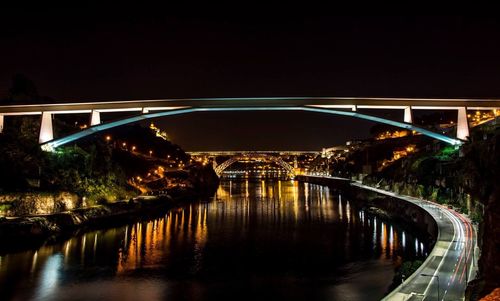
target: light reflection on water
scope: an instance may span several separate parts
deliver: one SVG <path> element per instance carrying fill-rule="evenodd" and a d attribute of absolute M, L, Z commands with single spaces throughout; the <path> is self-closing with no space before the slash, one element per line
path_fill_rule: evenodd
<path fill-rule="evenodd" d="M 240 299 L 253 299 L 263 296 L 290 300 L 307 298 L 311 300 L 352 298 L 350 300 L 377 300 L 384 294 L 393 277 L 394 267 L 401 263 L 403 257 L 407 259 L 420 258 L 424 253 L 424 244 L 407 231 L 403 232 L 400 226 L 380 220 L 358 209 L 355 201 L 351 201 L 325 187 L 289 181 L 235 181 L 221 182 L 215 201 L 207 203 L 195 203 L 168 212 L 164 217 L 111 229 L 89 232 L 64 242 L 30 251 L 0 257 L 0 294 L 8 300 L 104 300 L 108 299 L 133 300 L 177 299 L 198 300 L 236 296 Z M 415 242 L 415 248 L 404 248 L 407 240 Z"/>

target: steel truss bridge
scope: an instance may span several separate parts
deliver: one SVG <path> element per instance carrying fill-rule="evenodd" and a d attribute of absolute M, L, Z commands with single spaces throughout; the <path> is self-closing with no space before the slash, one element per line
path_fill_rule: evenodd
<path fill-rule="evenodd" d="M 293 166 L 286 162 L 280 157 L 267 154 L 263 153 L 249 153 L 243 154 L 233 156 L 229 158 L 229 159 L 218 165 L 214 159 L 214 169 L 216 173 L 219 177 L 223 174 L 224 170 L 233 164 L 240 161 L 249 161 L 251 160 L 262 161 L 262 160 L 274 162 L 285 170 L 289 176 L 293 178 L 295 175 L 295 169 Z"/>
<path fill-rule="evenodd" d="M 308 155 L 317 154 L 320 152 L 316 151 L 277 151 L 273 150 L 269 151 L 263 150 L 265 151 L 234 151 L 228 150 L 230 151 L 187 151 L 186 153 L 192 156 L 218 157 L 232 156 L 241 155 L 246 155 L 250 154 L 254 155 L 263 154 L 270 154 L 278 156 L 293 156 Z"/>
<path fill-rule="evenodd" d="M 296 174 L 297 156 L 308 155 L 318 155 L 319 151 L 281 151 L 277 150 L 267 151 L 228 151 L 197 151 L 185 152 L 195 158 L 197 157 L 208 158 L 212 159 L 213 166 L 216 173 L 220 177 L 226 168 L 239 161 L 249 161 L 253 160 L 258 161 L 270 161 L 275 163 L 284 169 L 290 177 L 294 177 Z M 281 157 L 294 157 L 294 166 L 284 161 Z M 218 157 L 229 157 L 229 159 L 218 165 L 215 159 Z"/>

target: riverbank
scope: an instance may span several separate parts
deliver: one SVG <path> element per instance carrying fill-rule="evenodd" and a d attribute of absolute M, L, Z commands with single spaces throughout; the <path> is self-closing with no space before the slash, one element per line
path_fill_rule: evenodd
<path fill-rule="evenodd" d="M 217 186 L 212 185 L 200 191 L 196 191 L 192 189 L 177 189 L 172 195 L 150 196 L 141 196 L 127 200 L 71 210 L 59 213 L 6 218 L 0 218 L 0 241 L 9 242 L 0 244 L 0 255 L 7 253 L 30 249 L 36 249 L 45 244 L 59 241 L 89 230 L 105 228 L 138 221 L 147 218 L 152 218 L 163 215 L 171 209 L 191 202 L 209 198 L 214 193 Z"/>

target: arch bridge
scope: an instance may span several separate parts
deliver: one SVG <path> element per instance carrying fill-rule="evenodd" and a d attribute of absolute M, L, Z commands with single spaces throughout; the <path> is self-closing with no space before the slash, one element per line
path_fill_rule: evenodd
<path fill-rule="evenodd" d="M 275 163 L 284 169 L 285 169 L 288 175 L 293 178 L 295 175 L 295 170 L 293 166 L 284 161 L 281 157 L 268 154 L 264 153 L 246 153 L 242 154 L 238 154 L 231 157 L 222 163 L 217 166 L 214 159 L 214 169 L 217 175 L 220 177 L 224 171 L 226 169 L 233 164 L 239 161 L 258 160 L 265 160 L 270 161 Z"/>
<path fill-rule="evenodd" d="M 51 103 L 46 104 L 4 105 L 0 106 L 0 134 L 3 130 L 5 117 L 9 116 L 40 115 L 40 124 L 39 141 L 43 150 L 51 151 L 58 147 L 104 130 L 131 123 L 153 118 L 199 112 L 248 111 L 295 111 L 312 112 L 353 117 L 390 125 L 417 132 L 453 145 L 461 145 L 469 134 L 469 127 L 467 117 L 467 110 L 500 110 L 500 99 L 435 99 L 413 98 L 369 98 L 335 97 L 263 97 L 261 98 L 201 98 L 145 100 L 93 102 Z M 451 137 L 414 125 L 412 114 L 413 110 L 455 110 L 457 114 L 457 126 L 456 137 Z M 52 122 L 54 115 L 61 114 L 76 114 L 87 113 L 90 117 L 90 127 L 65 137 L 54 138 Z M 364 109 L 381 109 L 400 110 L 403 114 L 402 121 L 383 118 L 360 112 Z M 135 112 L 134 116 L 105 123 L 101 123 L 101 113 L 125 111 Z"/>

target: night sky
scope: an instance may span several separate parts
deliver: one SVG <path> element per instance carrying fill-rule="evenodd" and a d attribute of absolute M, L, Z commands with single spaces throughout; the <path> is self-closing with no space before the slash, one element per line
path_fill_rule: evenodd
<path fill-rule="evenodd" d="M 6 96 L 13 74 L 22 73 L 34 81 L 40 94 L 60 100 L 75 101 L 126 100 L 189 97 L 304 96 L 474 97 L 500 97 L 500 21 L 492 18 L 434 17 L 340 17 L 333 16 L 307 17 L 175 17 L 141 12 L 140 18 L 103 12 L 97 15 L 91 11 L 52 11 L 43 12 L 3 11 L 0 20 L 0 96 Z M 174 141 L 187 150 L 230 149 L 280 149 L 313 150 L 341 143 L 352 137 L 366 137 L 372 124 L 361 120 L 307 113 L 274 113 L 200 113 L 157 120 L 157 124 L 166 129 Z M 402 120 L 402 112 L 395 117 Z"/>

